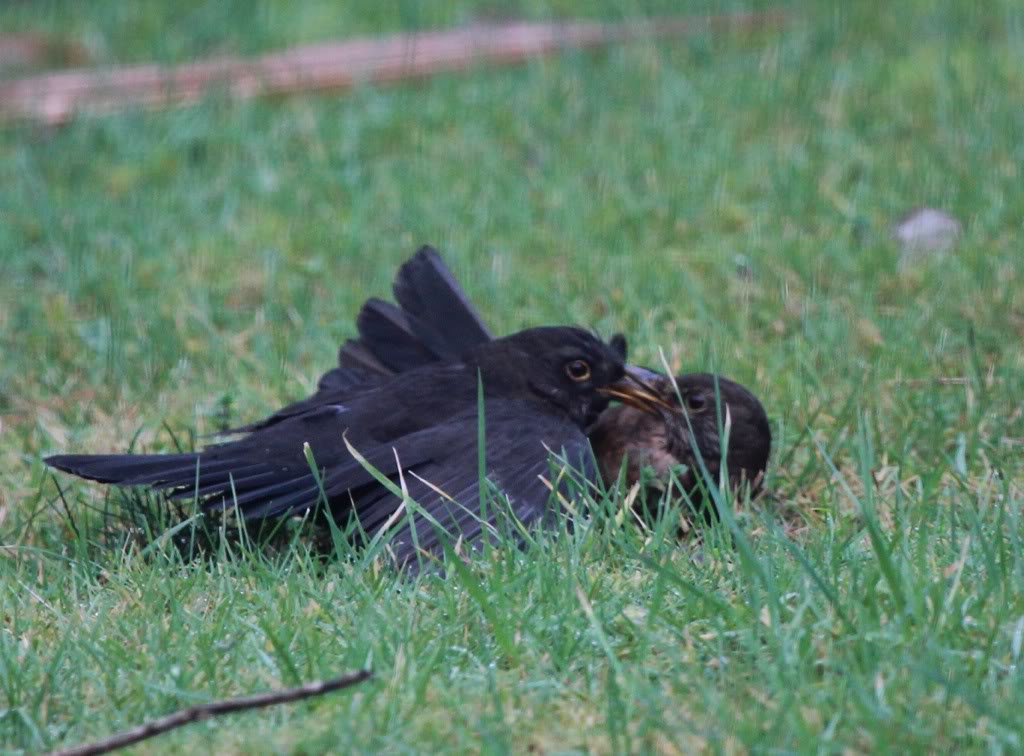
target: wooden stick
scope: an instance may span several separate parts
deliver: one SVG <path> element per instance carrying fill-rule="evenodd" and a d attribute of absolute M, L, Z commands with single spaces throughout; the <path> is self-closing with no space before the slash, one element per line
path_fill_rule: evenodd
<path fill-rule="evenodd" d="M 50 756 L 95 756 L 108 753 L 151 738 L 191 723 L 226 714 L 286 703 L 290 703 L 325 694 L 355 685 L 370 678 L 373 674 L 367 670 L 363 670 L 331 680 L 313 682 L 299 687 L 238 698 L 216 701 L 187 708 L 98 741 L 51 752 Z"/>
<path fill-rule="evenodd" d="M 303 46 L 253 58 L 224 57 L 170 67 L 150 64 L 115 67 L 100 71 L 81 69 L 0 82 L 0 116 L 40 121 L 52 125 L 64 124 L 78 113 L 109 113 L 132 107 L 153 108 L 194 103 L 218 89 L 237 99 L 305 91 L 349 89 L 360 82 L 380 83 L 420 78 L 441 72 L 463 70 L 477 64 L 511 64 L 569 48 L 587 48 L 632 40 L 676 37 L 708 30 L 754 28 L 783 22 L 786 16 L 779 11 L 688 17 L 658 17 L 616 24 L 584 22 L 483 24 L 452 30 L 402 34 Z"/>

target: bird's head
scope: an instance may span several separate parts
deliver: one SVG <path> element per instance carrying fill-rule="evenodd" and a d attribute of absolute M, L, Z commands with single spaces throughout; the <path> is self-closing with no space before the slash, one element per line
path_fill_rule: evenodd
<path fill-rule="evenodd" d="M 756 396 L 742 385 L 725 377 L 707 373 L 682 374 L 674 379 L 662 377 L 658 384 L 659 394 L 674 405 L 674 410 L 665 420 L 673 425 L 670 436 L 682 454 L 693 459 L 683 461 L 687 464 L 698 465 L 693 448 L 695 444 L 710 472 L 717 478 L 722 464 L 722 434 L 728 427 L 728 439 L 726 465 L 731 483 L 737 485 L 745 481 L 758 486 L 766 468 L 771 448 L 771 430 L 765 410 Z"/>
<path fill-rule="evenodd" d="M 572 327 L 542 327 L 525 330 L 481 346 L 470 357 L 470 362 L 479 366 L 486 391 L 516 389 L 526 398 L 539 399 L 565 412 L 582 427 L 590 425 L 613 398 L 629 404 L 641 412 L 654 414 L 665 410 L 664 401 L 645 383 L 653 374 L 646 370 L 626 365 L 621 350 L 584 330 Z"/>
<path fill-rule="evenodd" d="M 771 433 L 766 413 L 760 401 L 745 387 L 724 377 L 706 373 L 693 373 L 672 377 L 654 373 L 645 382 L 660 402 L 650 405 L 657 408 L 658 417 L 625 405 L 607 410 L 589 430 L 605 479 L 610 484 L 618 478 L 625 456 L 627 461 L 627 482 L 631 484 L 638 480 L 644 467 L 652 468 L 659 479 L 666 483 L 671 470 L 686 466 L 679 483 L 690 493 L 702 478 L 701 460 L 717 483 L 723 464 L 722 433 L 729 428 L 725 462 L 730 484 L 735 488 L 748 481 L 755 490 L 759 487 L 770 455 Z"/>

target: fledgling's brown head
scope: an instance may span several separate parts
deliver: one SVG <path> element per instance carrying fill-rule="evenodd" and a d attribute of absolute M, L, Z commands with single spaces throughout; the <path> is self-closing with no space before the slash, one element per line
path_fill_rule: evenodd
<path fill-rule="evenodd" d="M 647 385 L 656 391 L 664 405 L 656 415 L 624 404 L 605 411 L 588 432 L 605 482 L 610 485 L 618 480 L 625 463 L 626 484 L 632 485 L 641 480 L 643 468 L 652 468 L 656 488 L 668 485 L 673 469 L 682 491 L 695 496 L 703 476 L 697 453 L 717 484 L 723 467 L 727 470 L 729 483 L 735 490 L 749 482 L 753 493 L 760 488 L 770 453 L 772 433 L 762 403 L 745 387 L 724 377 L 706 373 L 682 374 L 674 379 L 661 375 L 647 380 Z M 721 432 L 728 425 L 729 431 L 724 458 Z M 648 491 L 647 502 L 658 501 L 660 492 Z"/>

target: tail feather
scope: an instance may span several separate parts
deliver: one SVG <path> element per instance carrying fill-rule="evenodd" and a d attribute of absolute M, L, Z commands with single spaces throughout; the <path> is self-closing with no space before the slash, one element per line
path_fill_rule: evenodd
<path fill-rule="evenodd" d="M 171 501 L 196 497 L 204 500 L 205 509 L 223 509 L 238 505 L 244 517 L 250 519 L 298 511 L 315 505 L 318 497 L 314 477 L 306 470 L 291 470 L 237 459 L 207 460 L 199 453 L 188 454 L 146 455 L 59 455 L 46 458 L 46 463 L 52 467 L 93 481 L 124 486 L 145 486 L 167 492 Z"/>
<path fill-rule="evenodd" d="M 190 453 L 186 454 L 111 455 L 59 455 L 48 457 L 44 461 L 51 467 L 102 483 L 130 486 L 148 486 L 161 489 L 194 488 L 197 480 L 201 488 L 215 489 L 231 485 L 232 481 L 243 481 L 274 472 L 261 463 L 247 463 L 234 459 L 210 459 L 206 454 Z"/>
<path fill-rule="evenodd" d="M 395 299 L 411 322 L 412 330 L 435 356 L 445 359 L 457 359 L 469 349 L 493 338 L 485 323 L 437 251 L 429 246 L 424 246 L 399 269 L 393 288 Z"/>
<path fill-rule="evenodd" d="M 353 370 L 361 370 L 372 371 L 381 376 L 390 376 L 395 372 L 382 363 L 367 348 L 360 340 L 350 339 L 345 342 L 339 350 L 338 357 L 339 368 L 334 369 L 321 376 L 320 383 L 347 382 L 347 372 Z"/>
<path fill-rule="evenodd" d="M 445 356 L 431 349 L 431 345 L 421 339 L 416 328 L 406 314 L 392 304 L 376 299 L 370 299 L 364 305 L 357 318 L 357 325 L 360 335 L 359 344 L 378 362 L 390 372 L 402 372 L 437 360 Z M 355 362 L 362 353 L 349 354 L 353 361 L 349 365 L 358 366 Z M 364 367 L 367 360 L 361 360 Z M 347 354 L 343 347 L 342 355 Z"/>
<path fill-rule="evenodd" d="M 168 476 L 177 478 L 191 470 L 193 477 L 200 456 L 196 452 L 183 454 L 147 455 L 112 454 L 106 455 L 56 455 L 45 458 L 46 465 L 96 482 L 133 484 L 137 481 L 159 480 Z"/>
<path fill-rule="evenodd" d="M 393 287 L 398 306 L 376 299 L 369 299 L 360 311 L 357 321 L 360 339 L 344 343 L 339 353 L 339 362 L 342 368 L 362 368 L 388 374 L 403 372 L 432 362 L 457 360 L 473 347 L 492 339 L 489 330 L 436 250 L 426 245 L 400 268 Z"/>
<path fill-rule="evenodd" d="M 201 456 L 198 461 L 186 466 L 162 469 L 158 469 L 143 475 L 134 475 L 126 477 L 118 482 L 123 485 L 140 486 L 148 486 L 160 488 L 172 488 L 187 487 L 193 490 L 197 484 L 205 487 L 216 486 L 229 486 L 235 478 L 253 474 L 257 472 L 266 471 L 266 467 L 262 465 L 242 464 L 236 461 L 213 462 Z"/>
<path fill-rule="evenodd" d="M 329 370 L 321 376 L 318 382 L 317 395 L 329 392 L 351 391 L 353 393 L 374 388 L 380 384 L 383 378 L 389 374 L 385 367 L 378 363 L 373 367 L 360 368 L 354 367 L 340 367 Z"/>
<path fill-rule="evenodd" d="M 143 486 L 162 491 L 172 500 L 201 499 L 206 510 L 228 509 L 237 506 L 245 519 L 257 519 L 303 512 L 315 506 L 321 497 L 321 487 L 330 502 L 346 493 L 377 485 L 375 474 L 368 471 L 358 459 L 346 456 L 326 459 L 320 484 L 303 459 L 283 454 L 271 454 L 260 445 L 244 440 L 213 447 L 201 452 L 184 454 L 108 455 L 56 455 L 44 459 L 49 466 L 97 482 L 126 486 Z M 366 460 L 377 470 L 388 476 L 397 474 L 398 459 L 390 443 L 364 450 Z M 429 458 L 433 451 L 431 444 L 410 445 L 401 462 L 411 468 Z"/>

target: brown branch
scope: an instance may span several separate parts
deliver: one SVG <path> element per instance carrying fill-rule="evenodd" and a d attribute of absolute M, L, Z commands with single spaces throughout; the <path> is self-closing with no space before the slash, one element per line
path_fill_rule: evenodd
<path fill-rule="evenodd" d="M 305 91 L 349 89 L 360 82 L 380 83 L 419 78 L 446 71 L 460 71 L 479 64 L 513 64 L 569 48 L 587 48 L 640 39 L 670 38 L 709 30 L 757 28 L 779 24 L 787 18 L 779 11 L 688 17 L 658 17 L 615 24 L 584 22 L 484 24 L 451 30 L 401 34 L 303 46 L 252 58 L 224 57 L 175 66 L 149 64 L 115 67 L 101 71 L 82 69 L 25 78 L 0 83 L 0 116 L 41 121 L 53 125 L 65 123 L 78 113 L 107 113 L 134 107 L 153 108 L 197 102 L 212 91 L 223 91 L 237 99 Z"/>
<path fill-rule="evenodd" d="M 157 736 L 191 723 L 226 714 L 303 700 L 346 688 L 369 679 L 373 675 L 368 669 L 330 680 L 313 682 L 299 687 L 231 699 L 216 701 L 187 708 L 98 741 L 51 752 L 50 756 L 95 756 L 111 752 Z"/>

